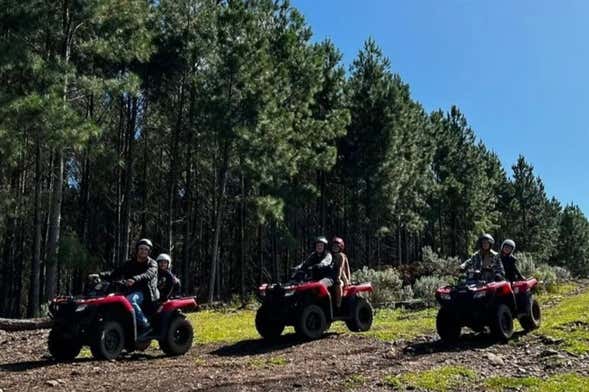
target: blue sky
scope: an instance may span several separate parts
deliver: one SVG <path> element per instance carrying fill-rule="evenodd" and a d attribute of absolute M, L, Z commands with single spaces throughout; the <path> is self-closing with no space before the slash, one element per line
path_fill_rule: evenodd
<path fill-rule="evenodd" d="M 399 74 L 411 87 L 413 97 L 429 111 L 439 108 L 447 109 L 454 104 L 459 107 L 480 139 L 499 156 L 509 174 L 518 154 L 523 154 L 543 180 L 548 194 L 557 197 L 564 205 L 572 202 L 579 205 L 589 216 L 589 182 L 585 171 L 589 165 L 589 126 L 585 115 L 589 108 L 589 1 L 505 0 L 490 1 L 466 0 L 292 0 L 292 4 L 302 12 L 313 29 L 315 41 L 330 38 L 343 53 L 346 66 L 350 64 L 368 36 L 373 37 L 391 60 L 393 71 Z"/>

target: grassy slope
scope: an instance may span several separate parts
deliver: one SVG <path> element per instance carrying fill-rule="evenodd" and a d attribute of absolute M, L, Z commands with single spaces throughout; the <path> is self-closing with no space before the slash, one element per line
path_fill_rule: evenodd
<path fill-rule="evenodd" d="M 470 369 L 459 367 L 440 367 L 426 371 L 389 376 L 383 380 L 385 384 L 396 389 L 418 389 L 436 391 L 444 391 L 464 388 L 465 385 L 496 391 L 504 390 L 547 391 L 589 391 L 589 378 L 573 374 L 564 374 L 543 379 L 531 377 L 519 378 L 497 377 L 484 379 Z M 544 310 L 542 326 L 536 333 L 562 339 L 561 347 L 575 353 L 589 353 L 589 290 L 573 296 L 569 294 L 578 288 L 574 285 L 565 285 L 560 288 L 558 292 L 539 296 L 541 304 L 551 302 L 557 304 Z M 195 326 L 197 343 L 233 343 L 238 341 L 259 338 L 254 326 L 255 310 L 229 310 L 227 311 L 206 311 L 195 313 L 189 316 Z M 376 312 L 373 328 L 364 335 L 384 340 L 410 339 L 421 335 L 434 333 L 435 328 L 435 319 L 436 309 L 428 309 L 418 312 L 383 309 Z M 345 324 L 337 323 L 332 326 L 331 331 L 346 333 Z M 350 387 L 363 384 L 361 379 L 352 378 L 348 381 Z M 292 328 L 287 328 L 286 332 L 292 332 Z"/>
<path fill-rule="evenodd" d="M 243 340 L 260 338 L 254 326 L 255 310 L 229 311 L 203 311 L 188 315 L 195 327 L 197 343 L 232 343 Z M 432 332 L 435 327 L 435 309 L 430 309 L 414 312 L 384 309 L 376 312 L 372 330 L 363 334 L 385 340 L 408 339 Z M 336 332 L 348 332 L 344 323 L 334 323 L 330 330 Z M 292 327 L 286 328 L 286 333 L 293 331 Z"/>
<path fill-rule="evenodd" d="M 565 345 L 575 352 L 589 352 L 589 292 L 574 296 L 562 297 L 577 289 L 573 284 L 560 287 L 558 292 L 550 294 L 545 294 L 540 297 L 540 303 L 560 301 L 557 306 L 546 309 L 543 319 L 543 324 L 539 333 L 565 339 Z M 243 340 L 260 338 L 254 327 L 255 310 L 227 310 L 225 311 L 204 311 L 188 315 L 195 327 L 197 343 L 232 343 Z M 420 311 L 411 311 L 384 309 L 377 310 L 372 329 L 364 334 L 365 335 L 388 341 L 402 339 L 410 339 L 421 335 L 434 333 L 436 309 L 432 308 Z M 343 323 L 336 323 L 331 327 L 331 331 L 346 333 L 347 329 Z M 286 329 L 287 333 L 292 331 L 291 327 Z"/>

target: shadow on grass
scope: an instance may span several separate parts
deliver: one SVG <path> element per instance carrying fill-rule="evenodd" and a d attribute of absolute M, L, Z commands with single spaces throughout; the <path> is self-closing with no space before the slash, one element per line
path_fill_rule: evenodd
<path fill-rule="evenodd" d="M 282 350 L 290 347 L 309 342 L 309 340 L 306 340 L 299 337 L 294 333 L 289 333 L 291 334 L 281 335 L 277 340 L 253 339 L 244 340 L 232 344 L 223 346 L 211 352 L 211 354 L 223 357 L 228 356 L 238 357 L 241 356 L 257 355 L 269 353 Z M 329 332 L 324 334 L 320 340 L 329 336 L 338 335 L 336 332 Z"/>
<path fill-rule="evenodd" d="M 19 372 L 23 372 L 40 368 L 45 368 L 58 365 L 77 364 L 95 362 L 98 367 L 103 360 L 97 360 L 93 358 L 78 358 L 68 361 L 59 361 L 52 358 L 42 358 L 44 359 L 0 364 L 0 371 Z M 119 362 L 142 361 L 160 359 L 166 357 L 164 354 L 154 355 L 138 352 L 134 352 L 129 354 L 124 354 L 115 361 Z"/>
<path fill-rule="evenodd" d="M 459 341 L 455 343 L 447 343 L 439 339 L 434 341 L 420 342 L 407 345 L 403 350 L 405 354 L 417 356 L 441 352 L 457 352 L 474 349 L 482 349 L 490 347 L 494 345 L 507 343 L 500 340 L 487 333 L 466 333 L 461 336 Z M 521 337 L 527 334 L 523 331 L 518 331 L 513 334 L 511 341 L 516 341 Z"/>

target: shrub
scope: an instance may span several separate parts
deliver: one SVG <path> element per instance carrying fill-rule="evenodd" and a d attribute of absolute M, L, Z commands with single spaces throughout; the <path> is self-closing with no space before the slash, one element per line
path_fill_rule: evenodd
<path fill-rule="evenodd" d="M 389 303 L 401 300 L 403 296 L 408 293 L 402 288 L 402 282 L 398 273 L 395 269 L 389 268 L 378 271 L 365 266 L 361 269 L 353 272 L 352 276 L 352 280 L 358 282 L 371 282 L 374 288 L 374 291 L 372 295 L 372 300 L 376 305 Z"/>
<path fill-rule="evenodd" d="M 531 255 L 527 253 L 520 253 L 517 255 L 518 263 L 518 267 L 523 276 L 528 277 L 534 277 L 541 282 L 540 286 L 541 290 L 552 291 L 555 289 L 555 284 L 568 281 L 572 278 L 570 271 L 563 267 L 553 266 L 543 263 L 536 266 Z"/>
<path fill-rule="evenodd" d="M 414 293 L 412 288 L 411 285 L 405 285 L 407 286 L 403 286 L 403 287 L 400 294 L 400 299 L 401 301 L 405 301 L 410 300 L 414 298 Z"/>
<path fill-rule="evenodd" d="M 449 284 L 453 279 L 450 277 L 424 276 L 417 280 L 413 286 L 413 290 L 415 298 L 423 299 L 428 306 L 434 306 L 436 302 L 435 296 L 435 292 L 438 288 Z"/>
<path fill-rule="evenodd" d="M 518 268 L 522 275 L 526 277 L 533 276 L 536 270 L 536 266 L 531 255 L 523 252 L 516 255 Z"/>
<path fill-rule="evenodd" d="M 562 282 L 570 281 L 572 279 L 572 275 L 570 271 L 564 267 L 556 266 L 552 266 L 552 268 L 556 275 L 557 281 Z"/>
<path fill-rule="evenodd" d="M 457 271 L 460 264 L 458 257 L 444 258 L 440 256 L 435 252 L 428 245 L 422 249 L 423 257 L 423 262 L 431 271 L 431 275 L 445 276 L 450 275 L 454 275 Z"/>
<path fill-rule="evenodd" d="M 558 281 L 557 276 L 554 270 L 550 265 L 546 264 L 541 264 L 537 266 L 536 271 L 532 275 L 542 283 L 541 287 L 545 290 L 549 292 L 554 290 L 555 286 Z"/>

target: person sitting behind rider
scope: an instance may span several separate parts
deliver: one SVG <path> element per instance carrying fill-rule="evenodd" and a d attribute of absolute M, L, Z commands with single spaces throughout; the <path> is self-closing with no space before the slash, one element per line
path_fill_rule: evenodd
<path fill-rule="evenodd" d="M 480 271 L 480 279 L 487 282 L 504 280 L 504 275 L 505 273 L 499 255 L 491 249 L 494 243 L 494 238 L 489 234 L 484 234 L 479 237 L 477 243 L 478 251 L 474 254 L 459 267 L 463 270 L 471 270 Z"/>
<path fill-rule="evenodd" d="M 305 271 L 309 269 L 313 270 L 313 279 L 316 279 L 327 288 L 333 286 L 334 282 L 332 274 L 332 264 L 333 260 L 331 255 L 327 248 L 328 241 L 325 237 L 321 236 L 316 238 L 314 245 L 314 252 L 302 263 L 294 268 L 298 271 Z"/>
<path fill-rule="evenodd" d="M 500 255 L 502 263 L 505 273 L 506 280 L 511 282 L 525 280 L 525 278 L 520 272 L 517 267 L 517 259 L 513 255 L 516 245 L 514 241 L 510 239 L 507 239 L 503 241 L 501 248 L 501 255 Z"/>
<path fill-rule="evenodd" d="M 163 253 L 158 256 L 156 260 L 158 264 L 158 289 L 160 293 L 160 299 L 164 301 L 178 294 L 180 290 L 180 281 L 171 271 L 172 260 L 170 255 Z"/>
<path fill-rule="evenodd" d="M 337 307 L 340 308 L 342 301 L 344 287 L 351 284 L 351 274 L 348 259 L 345 253 L 343 253 L 345 246 L 343 239 L 339 237 L 335 237 L 332 241 L 332 252 L 334 261 L 333 261 L 335 281 L 335 302 Z"/>
<path fill-rule="evenodd" d="M 159 292 L 157 286 L 158 267 L 156 261 L 149 257 L 153 245 L 149 239 L 141 239 L 136 243 L 135 252 L 132 258 L 110 273 L 102 274 L 111 280 L 124 279 L 130 293 L 126 296 L 134 308 L 137 325 L 144 335 L 151 332 L 151 328 L 148 320 L 143 311 L 142 306 L 148 305 L 147 300 L 152 304 L 158 301 L 159 297 Z"/>

